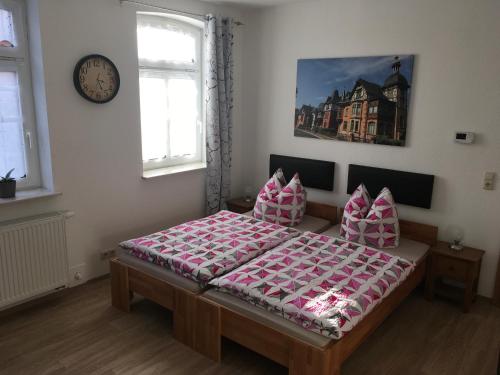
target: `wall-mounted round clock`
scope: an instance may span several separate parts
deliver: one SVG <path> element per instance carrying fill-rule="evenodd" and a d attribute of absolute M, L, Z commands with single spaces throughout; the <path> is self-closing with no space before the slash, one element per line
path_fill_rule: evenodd
<path fill-rule="evenodd" d="M 92 102 L 101 104 L 109 102 L 117 95 L 120 85 L 120 79 L 118 70 L 111 60 L 104 56 L 96 54 L 92 54 L 84 57 L 79 60 L 75 67 L 73 75 L 73 79 L 76 90 L 82 97 Z"/>

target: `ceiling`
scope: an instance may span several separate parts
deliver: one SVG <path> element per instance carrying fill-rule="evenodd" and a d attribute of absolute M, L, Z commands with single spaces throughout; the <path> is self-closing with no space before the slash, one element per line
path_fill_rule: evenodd
<path fill-rule="evenodd" d="M 246 6 L 255 7 L 260 7 L 273 6 L 283 4 L 297 2 L 301 0 L 202 0 L 202 1 L 214 3 L 219 4 L 226 4 Z"/>

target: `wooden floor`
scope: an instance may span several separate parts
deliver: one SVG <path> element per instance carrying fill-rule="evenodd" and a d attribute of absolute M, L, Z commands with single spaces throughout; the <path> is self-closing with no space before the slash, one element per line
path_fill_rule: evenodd
<path fill-rule="evenodd" d="M 230 342 L 224 343 L 224 357 L 221 365 L 216 364 L 176 342 L 171 335 L 171 313 L 154 304 L 143 300 L 134 305 L 131 314 L 119 312 L 110 306 L 109 280 L 100 280 L 71 290 L 61 296 L 25 311 L 0 317 L 0 374 L 51 374 L 92 375 L 132 374 L 137 375 L 168 374 L 172 375 L 247 374 L 287 374 L 287 369 Z M 500 311 L 483 300 L 476 302 L 469 314 L 464 314 L 454 305 L 438 300 L 432 303 L 425 301 L 419 291 L 408 299 L 344 365 L 342 375 L 418 374 L 423 375 L 495 374 L 500 343 Z"/>

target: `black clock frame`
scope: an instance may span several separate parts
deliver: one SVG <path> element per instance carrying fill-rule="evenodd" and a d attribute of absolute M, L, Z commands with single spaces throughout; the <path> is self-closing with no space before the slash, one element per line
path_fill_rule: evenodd
<path fill-rule="evenodd" d="M 119 72 L 114 63 L 110 59 L 105 56 L 98 54 L 91 54 L 83 57 L 78 61 L 75 67 L 73 74 L 73 81 L 76 91 L 85 99 L 91 102 L 98 104 L 104 104 L 109 102 L 115 98 L 120 88 L 120 77 Z M 115 73 L 116 79 L 116 83 L 115 81 L 116 88 L 110 96 L 104 100 L 96 100 L 88 96 L 82 89 L 79 76 L 81 67 L 89 60 L 94 58 L 98 58 L 102 59 L 111 66 Z"/>

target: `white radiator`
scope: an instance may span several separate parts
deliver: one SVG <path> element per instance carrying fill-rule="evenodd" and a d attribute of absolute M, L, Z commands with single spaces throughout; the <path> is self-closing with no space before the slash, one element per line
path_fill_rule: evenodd
<path fill-rule="evenodd" d="M 52 291 L 67 286 L 68 282 L 68 256 L 66 240 L 66 213 L 54 213 L 12 221 L 0 223 L 0 310 L 6 307 Z"/>

